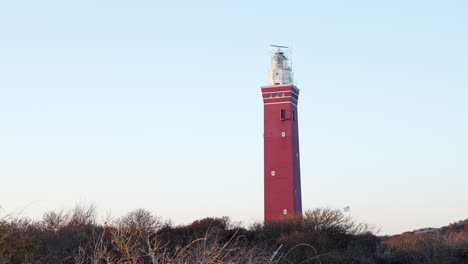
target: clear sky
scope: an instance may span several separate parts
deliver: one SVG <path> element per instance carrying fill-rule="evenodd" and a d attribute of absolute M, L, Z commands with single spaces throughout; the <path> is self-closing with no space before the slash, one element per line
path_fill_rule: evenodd
<path fill-rule="evenodd" d="M 381 234 L 390 234 L 430 226 L 437 227 L 468 217 L 468 2 L 460 0 L 369 1 L 148 1 L 1 1 L 0 6 L 0 205 L 2 214 L 14 212 L 37 219 L 48 209 L 72 208 L 76 203 L 94 203 L 101 214 L 119 216 L 137 208 L 145 208 L 181 224 L 207 216 L 229 216 L 235 221 L 251 222 L 263 218 L 263 106 L 259 87 L 266 84 L 271 51 L 268 44 L 290 45 L 296 82 L 300 89 L 299 120 L 304 209 L 319 207 L 342 208 L 350 204 L 352 216 L 381 228 Z"/>

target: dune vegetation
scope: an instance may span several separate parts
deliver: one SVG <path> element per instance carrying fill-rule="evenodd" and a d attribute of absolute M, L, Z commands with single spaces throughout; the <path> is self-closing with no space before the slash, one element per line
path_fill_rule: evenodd
<path fill-rule="evenodd" d="M 138 209 L 118 219 L 109 218 L 98 222 L 94 207 L 77 207 L 69 212 L 45 212 L 41 220 L 34 220 L 6 215 L 0 218 L 0 264 L 46 264 L 177 264 L 194 263 L 215 264 L 230 263 L 261 264 L 353 263 L 468 263 L 468 219 L 430 233 L 408 233 L 391 237 L 378 237 L 375 233 L 375 228 L 365 223 L 360 223 L 338 210 L 324 208 L 306 211 L 302 217 L 293 217 L 267 223 L 259 222 L 247 227 L 232 223 L 227 217 L 219 218 L 205 218 L 186 225 L 175 225 L 158 217 L 143 209 Z"/>

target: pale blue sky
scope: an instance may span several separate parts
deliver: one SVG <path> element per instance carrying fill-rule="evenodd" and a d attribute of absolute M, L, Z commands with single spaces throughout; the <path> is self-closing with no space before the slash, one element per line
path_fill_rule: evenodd
<path fill-rule="evenodd" d="M 259 86 L 266 84 L 270 55 L 269 44 L 292 45 L 293 68 L 301 95 L 299 104 L 303 199 L 304 208 L 327 207 L 342 208 L 350 204 L 352 216 L 381 228 L 384 235 L 429 226 L 437 227 L 468 217 L 468 33 L 468 2 L 462 1 L 166 1 L 83 1 L 1 1 L 0 6 L 0 203 L 4 213 L 18 212 L 37 219 L 47 209 L 71 208 L 77 203 L 95 203 L 101 214 L 119 216 L 140 206 L 181 224 L 207 216 L 229 216 L 236 221 L 250 222 L 263 219 L 263 181 L 262 103 Z"/>

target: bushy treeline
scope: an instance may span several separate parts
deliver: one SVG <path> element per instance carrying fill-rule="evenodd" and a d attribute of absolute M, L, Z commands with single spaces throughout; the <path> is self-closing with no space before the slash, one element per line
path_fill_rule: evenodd
<path fill-rule="evenodd" d="M 205 218 L 184 226 L 176 226 L 142 209 L 136 210 L 119 219 L 108 219 L 97 222 L 94 207 L 78 207 L 69 212 L 46 212 L 41 220 L 35 221 L 23 218 L 5 216 L 0 221 L 0 264 L 32 263 L 41 264 L 177 264 L 194 263 L 219 264 L 230 263 L 261 264 L 351 263 L 468 263 L 468 243 L 466 233 L 457 232 L 457 240 L 443 239 L 445 235 L 453 237 L 453 232 L 440 233 L 440 239 L 427 239 L 422 236 L 416 237 L 419 242 L 413 243 L 411 247 L 394 237 L 385 241 L 375 235 L 372 227 L 366 224 L 357 222 L 339 210 L 323 209 L 308 210 L 302 217 L 293 217 L 267 223 L 257 223 L 245 228 L 233 223 L 227 218 Z"/>
<path fill-rule="evenodd" d="M 418 231 L 408 232 L 388 238 L 384 238 L 385 244 L 393 248 L 399 249 L 398 254 L 400 258 L 404 259 L 409 263 L 417 262 L 418 261 L 424 263 L 468 263 L 468 219 L 458 222 L 433 231 L 425 232 Z"/>

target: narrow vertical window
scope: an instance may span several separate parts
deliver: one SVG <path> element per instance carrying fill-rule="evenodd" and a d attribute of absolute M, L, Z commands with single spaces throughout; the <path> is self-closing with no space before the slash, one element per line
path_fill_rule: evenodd
<path fill-rule="evenodd" d="M 280 120 L 285 120 L 286 118 L 286 110 L 285 109 L 281 109 L 280 112 Z"/>

